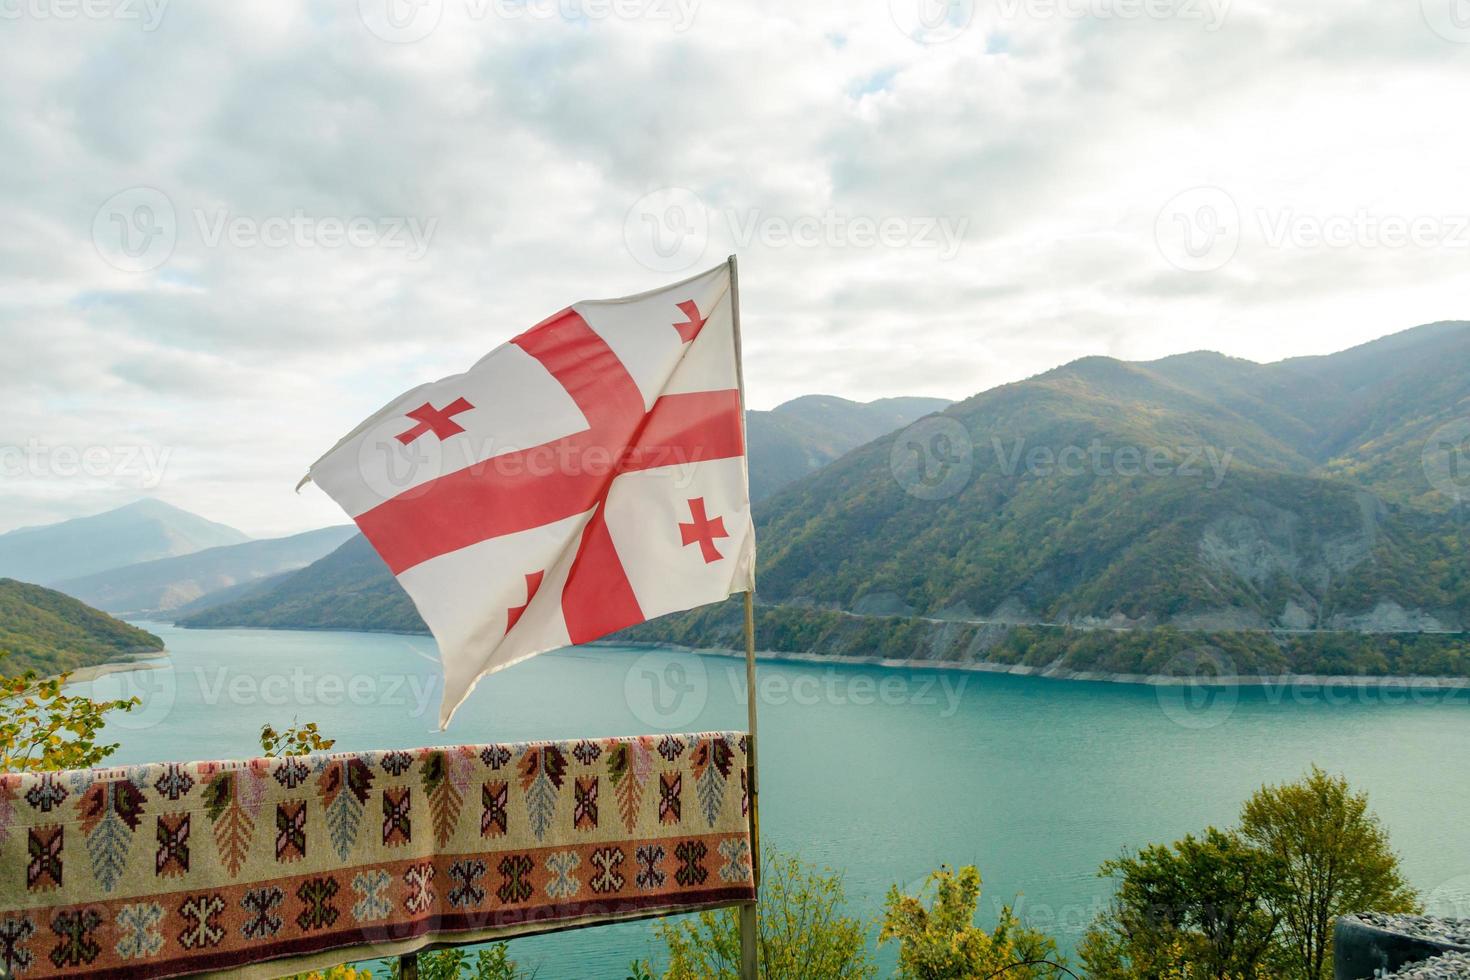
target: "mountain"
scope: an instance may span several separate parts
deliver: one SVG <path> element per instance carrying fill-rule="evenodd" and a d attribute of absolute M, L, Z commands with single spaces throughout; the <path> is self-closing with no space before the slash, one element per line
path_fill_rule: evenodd
<path fill-rule="evenodd" d="M 374 551 L 359 538 L 296 575 L 272 581 L 270 589 L 250 587 L 225 595 L 205 595 L 201 603 L 178 609 L 180 624 L 200 628 L 227 626 L 277 626 L 425 632 L 425 628 L 407 595 L 397 586 Z M 940 398 L 899 397 L 861 403 L 831 396 L 803 396 L 769 410 L 747 413 L 752 498 L 759 499 L 810 473 L 853 448 L 952 404 Z"/>
<path fill-rule="evenodd" d="M 404 632 L 427 632 L 413 604 L 364 537 L 356 534 L 332 553 L 301 570 L 273 580 L 270 587 L 253 590 L 240 598 L 179 619 L 179 625 L 197 628 L 250 627 L 276 627 Z"/>
<path fill-rule="evenodd" d="M 747 436 L 750 448 L 749 478 L 752 500 L 760 500 L 836 459 L 847 452 L 925 416 L 942 410 L 951 403 L 944 399 L 909 397 L 889 398 L 863 403 L 826 395 L 808 395 L 784 403 L 769 411 L 747 412 Z"/>
<path fill-rule="evenodd" d="M 1434 324 L 1334 355 L 1262 365 L 1203 353 L 1139 364 L 1094 357 L 965 400 L 942 413 L 972 450 L 972 475 L 938 500 L 905 492 L 909 466 L 936 465 L 924 446 L 894 446 L 893 436 L 868 445 L 773 497 L 759 513 L 762 599 L 889 614 L 1091 624 L 1208 626 L 1213 628 L 1460 629 L 1470 627 L 1470 537 L 1451 496 L 1432 486 L 1420 461 L 1431 432 L 1470 417 L 1470 323 Z"/>
<path fill-rule="evenodd" d="M 830 652 L 926 650 L 937 656 L 1022 663 L 1029 654 L 1087 669 L 1151 669 L 1203 636 L 1244 664 L 1304 666 L 1325 672 L 1391 671 L 1465 673 L 1464 638 L 1435 635 L 1470 629 L 1470 526 L 1443 474 L 1433 483 L 1423 462 L 1435 432 L 1457 433 L 1470 417 L 1470 323 L 1424 326 L 1337 354 L 1262 365 L 1203 351 L 1140 364 L 1090 357 L 947 407 L 923 430 L 889 434 L 861 446 L 758 503 L 762 648 Z M 220 606 L 211 625 L 397 624 L 422 630 L 410 604 L 364 544 L 340 548 L 331 590 L 318 587 L 318 569 L 306 568 L 243 611 Z M 740 619 L 719 606 L 634 628 L 626 638 L 724 647 Z M 1445 468 L 1470 498 L 1470 443 Z M 1362 636 L 1396 631 L 1428 637 L 1402 656 L 1385 654 L 1411 642 Z"/>
<path fill-rule="evenodd" d="M 170 611 L 165 618 L 170 617 L 176 622 L 205 610 L 270 591 L 301 569 L 295 569 L 225 587 L 205 594 Z"/>
<path fill-rule="evenodd" d="M 56 583 L 56 589 L 101 609 L 135 618 L 150 618 L 179 609 L 222 590 L 253 583 L 264 578 L 303 567 L 331 552 L 355 533 L 355 527 L 346 525 L 316 530 L 282 538 L 252 541 L 212 548 L 177 557 L 159 559 Z"/>
<path fill-rule="evenodd" d="M 10 654 L 0 661 L 0 673 L 15 675 L 31 668 L 48 675 L 105 662 L 124 655 L 163 650 L 163 643 L 157 636 L 131 626 L 59 592 L 39 586 L 6 578 L 0 580 L 0 650 Z"/>
<path fill-rule="evenodd" d="M 1203 351 L 1141 364 L 1092 357 L 968 399 L 943 412 L 947 457 L 930 440 L 893 436 L 865 446 L 772 498 L 756 511 L 761 555 L 757 642 L 764 650 L 970 662 L 1058 675 L 1264 672 L 1465 676 L 1470 670 L 1470 422 L 1470 323 L 1431 324 L 1332 355 L 1261 365 Z M 741 613 L 733 601 L 634 627 L 623 639 L 704 647 L 739 646 Z"/>
<path fill-rule="evenodd" d="M 243 533 L 154 499 L 144 499 L 112 511 L 49 525 L 19 529 L 0 535 L 0 576 L 50 584 L 136 563 L 188 554 L 212 547 L 237 544 L 250 540 Z"/>

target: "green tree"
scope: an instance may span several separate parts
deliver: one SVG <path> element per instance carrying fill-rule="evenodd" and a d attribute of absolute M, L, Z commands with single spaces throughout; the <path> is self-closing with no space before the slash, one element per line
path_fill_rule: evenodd
<path fill-rule="evenodd" d="M 840 876 L 831 870 L 809 867 L 793 857 L 778 857 L 763 862 L 759 905 L 758 974 L 766 980 L 807 980 L 819 977 L 834 980 L 861 980 L 877 975 L 868 954 L 864 928 L 859 921 L 841 913 L 846 899 Z M 666 944 L 671 958 L 665 980 L 733 980 L 739 976 L 740 944 L 737 910 L 724 909 L 704 912 L 686 919 L 657 922 L 655 931 Z"/>
<path fill-rule="evenodd" d="M 1262 851 L 1276 857 L 1284 866 L 1286 887 L 1277 904 L 1290 976 L 1304 980 L 1321 980 L 1330 974 L 1333 920 L 1343 914 L 1367 911 L 1419 912 L 1418 894 L 1406 883 L 1386 831 L 1376 816 L 1369 812 L 1367 794 L 1353 793 L 1344 777 L 1329 775 L 1314 766 L 1308 776 L 1295 783 L 1261 789 L 1247 801 L 1242 810 L 1242 835 Z"/>
<path fill-rule="evenodd" d="M 1022 925 L 1009 907 L 1003 907 L 995 931 L 989 933 L 973 924 L 981 892 L 981 877 L 976 867 L 968 866 L 955 873 L 944 867 L 928 875 L 924 890 L 934 894 L 927 906 L 921 896 L 908 896 L 895 885 L 888 893 L 879 944 L 897 940 L 900 946 L 898 976 L 907 980 L 940 980 L 1002 976 L 1016 980 L 1032 980 L 1060 976 L 1067 972 L 1052 938 Z"/>
<path fill-rule="evenodd" d="M 1285 886 L 1285 864 L 1233 833 L 1209 827 L 1201 838 L 1190 835 L 1171 845 L 1150 845 L 1137 853 L 1105 863 L 1098 874 L 1116 878 L 1120 882 L 1111 906 L 1091 927 L 1078 950 L 1093 980 L 1182 976 L 1206 978 L 1251 978 L 1270 975 Z"/>
<path fill-rule="evenodd" d="M 98 744 L 97 738 L 109 711 L 130 711 L 141 702 L 136 698 L 126 700 L 94 701 L 87 697 L 68 694 L 63 690 L 71 674 L 41 679 L 33 669 L 17 676 L 0 676 L 0 771 L 55 771 L 96 766 L 118 748 L 118 744 Z"/>

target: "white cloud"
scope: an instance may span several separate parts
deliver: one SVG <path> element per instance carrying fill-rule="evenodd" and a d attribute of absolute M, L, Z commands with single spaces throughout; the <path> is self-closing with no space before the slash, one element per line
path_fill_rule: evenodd
<path fill-rule="evenodd" d="M 85 513 L 148 492 L 255 533 L 284 532 L 340 519 L 320 494 L 289 492 L 306 465 L 358 419 L 410 384 L 455 371 L 571 299 L 637 292 L 672 276 L 645 268 L 623 243 L 626 214 L 647 191 L 689 188 L 711 212 L 704 265 L 740 250 L 751 404 L 761 407 L 813 390 L 863 398 L 912 393 L 959 397 L 1093 353 L 1140 359 L 1204 347 L 1262 360 L 1334 349 L 1422 322 L 1465 315 L 1470 242 L 1396 248 L 1357 239 L 1342 247 L 1272 243 L 1282 220 L 1470 218 L 1464 187 L 1470 135 L 1450 110 L 1470 96 L 1469 47 L 1437 35 L 1418 4 L 1197 0 L 1010 0 L 980 4 L 969 27 L 947 42 L 921 45 L 897 29 L 920 1 L 786 3 L 443 0 L 439 26 L 417 43 L 390 44 L 367 29 L 355 5 L 129 4 L 162 13 L 155 30 L 129 19 L 58 20 L 43 0 L 4 5 L 5 86 L 1 88 L 0 323 L 11 384 L 0 392 L 0 446 L 145 446 L 169 450 L 161 484 L 143 489 L 121 478 L 6 473 L 0 529 Z M 1227 265 L 1204 273 L 1177 270 L 1154 238 L 1159 211 L 1182 190 L 1223 188 L 1238 209 L 1239 244 Z M 165 262 L 143 273 L 115 269 L 92 242 L 99 205 L 138 185 L 166 194 L 176 239 Z M 279 248 L 210 240 L 221 219 L 256 228 L 295 216 L 307 222 L 411 219 L 433 229 L 422 257 L 384 243 L 332 245 L 315 232 Z M 942 217 L 965 229 L 959 251 L 861 245 L 860 222 L 899 219 L 908 231 Z M 838 223 L 809 246 L 739 238 L 756 221 Z"/>

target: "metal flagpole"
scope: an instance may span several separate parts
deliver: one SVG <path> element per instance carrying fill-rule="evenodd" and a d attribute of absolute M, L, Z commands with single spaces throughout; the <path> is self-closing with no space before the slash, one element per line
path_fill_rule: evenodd
<path fill-rule="evenodd" d="M 744 592 L 744 617 L 748 727 L 746 775 L 750 830 L 752 874 L 757 896 L 760 888 L 760 866 L 758 802 L 757 720 L 753 588 Z M 753 901 L 741 905 L 739 911 L 741 953 L 740 980 L 758 980 L 758 904 Z M 740 391 L 742 437 L 745 437 L 745 412 L 737 258 L 732 254 L 728 258 L 732 321 L 738 386 Z M 748 442 L 743 438 L 747 454 L 749 450 Z"/>

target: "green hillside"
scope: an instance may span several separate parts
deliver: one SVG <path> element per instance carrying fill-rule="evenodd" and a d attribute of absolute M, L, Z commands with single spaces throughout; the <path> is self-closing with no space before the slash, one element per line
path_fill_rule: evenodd
<path fill-rule="evenodd" d="M 363 629 L 421 633 L 426 630 L 411 601 L 394 582 L 375 553 L 360 538 L 294 576 L 274 577 L 262 583 L 228 586 L 176 607 L 182 625 L 203 628 L 238 626 Z M 769 411 L 752 411 L 747 414 L 752 498 L 758 500 L 818 469 L 852 449 L 951 404 L 943 399 L 913 397 L 880 399 L 865 404 L 831 396 L 813 395 L 793 399 Z M 111 572 L 84 583 L 65 583 L 79 588 L 78 595 L 94 595 L 96 581 L 121 582 L 127 578 Z"/>
<path fill-rule="evenodd" d="M 939 495 L 910 492 L 921 474 L 944 463 L 921 431 L 896 432 L 865 444 L 757 504 L 762 618 L 772 649 L 858 655 L 864 643 L 885 656 L 1008 657 L 1017 643 L 1076 669 L 1129 669 L 1178 652 L 1174 636 L 1211 637 L 1253 663 L 1339 673 L 1464 671 L 1462 631 L 1470 629 L 1470 521 L 1452 486 L 1432 486 L 1422 461 L 1431 435 L 1470 418 L 1470 323 L 1425 326 L 1335 355 L 1262 365 L 1202 352 L 1139 364 L 1091 357 L 950 406 L 941 415 L 969 472 Z M 187 620 L 187 624 L 423 629 L 411 605 L 364 542 L 357 540 L 271 589 Z M 704 646 L 728 645 L 729 612 L 717 608 L 669 617 L 625 634 L 629 638 Z M 1462 461 L 1465 497 L 1470 499 L 1470 445 Z M 953 641 L 965 629 L 985 641 Z"/>
<path fill-rule="evenodd" d="M 157 636 L 129 625 L 54 590 L 10 579 L 0 579 L 0 650 L 10 654 L 0 661 L 0 672 L 13 675 L 32 668 L 49 675 L 77 668 L 99 664 L 123 655 L 162 650 L 164 645 Z"/>
<path fill-rule="evenodd" d="M 777 495 L 758 511 L 763 600 L 796 601 L 859 611 L 1056 622 L 1346 629 L 1462 628 L 1470 623 L 1470 536 L 1452 496 L 1431 488 L 1420 461 L 1428 433 L 1470 413 L 1470 324 L 1449 331 L 1435 326 L 1392 339 L 1400 354 L 1376 356 L 1369 376 L 1360 352 L 1265 367 L 1204 354 L 1139 365 L 1093 357 L 977 396 L 946 410 L 973 447 L 972 474 L 951 496 L 931 501 L 909 493 L 891 463 L 911 454 L 891 437 L 864 447 Z M 1308 372 L 1319 398 L 1301 396 Z M 1055 463 L 1072 446 L 1069 470 Z M 1421 358 L 1414 334 L 1435 356 Z"/>
<path fill-rule="evenodd" d="M 914 397 L 881 399 L 865 404 L 831 396 L 813 395 L 793 399 L 769 411 L 750 411 L 746 420 L 750 452 L 749 477 L 752 500 L 760 500 L 829 463 L 853 449 L 952 404 L 946 400 Z"/>
<path fill-rule="evenodd" d="M 198 628 L 247 627 L 277 627 L 402 632 L 427 632 L 415 606 L 365 539 L 358 534 L 327 556 L 298 571 L 269 581 L 263 589 L 249 591 L 244 597 L 212 607 L 181 619 L 180 625 Z"/>

